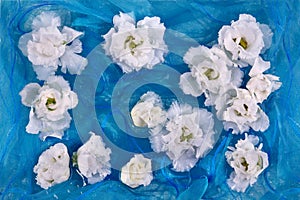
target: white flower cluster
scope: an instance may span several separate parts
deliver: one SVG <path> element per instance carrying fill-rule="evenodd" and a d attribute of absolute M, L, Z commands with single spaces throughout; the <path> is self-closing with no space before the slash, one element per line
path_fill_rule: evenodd
<path fill-rule="evenodd" d="M 105 40 L 103 47 L 107 55 L 111 56 L 114 62 L 115 62 L 122 68 L 123 72 L 128 73 L 134 71 L 138 71 L 143 68 L 152 69 L 154 65 L 158 64 L 164 61 L 163 55 L 167 52 L 167 47 L 163 39 L 165 30 L 165 26 L 161 23 L 159 17 L 146 17 L 136 23 L 133 17 L 128 14 L 120 13 L 119 15 L 115 15 L 113 19 L 114 27 L 110 29 L 108 33 L 103 36 Z"/>
<path fill-rule="evenodd" d="M 218 44 L 209 49 L 209 48 L 202 46 L 190 48 L 184 57 L 184 61 L 189 65 L 190 71 L 181 75 L 179 84 L 184 93 L 197 97 L 203 94 L 206 96 L 205 106 L 215 106 L 218 118 L 223 121 L 225 130 L 231 130 L 235 134 L 247 132 L 251 128 L 256 131 L 265 131 L 269 126 L 269 121 L 268 117 L 258 105 L 267 99 L 272 92 L 280 88 L 281 84 L 278 77 L 273 75 L 263 73 L 270 68 L 270 63 L 263 60 L 259 55 L 271 45 L 272 33 L 270 29 L 267 25 L 257 23 L 255 18 L 247 14 L 241 14 L 238 21 L 232 22 L 231 26 L 223 26 L 219 32 Z M 253 66 L 248 74 L 251 78 L 244 89 L 241 85 L 244 74 L 238 67 L 245 67 L 249 65 Z"/>
<path fill-rule="evenodd" d="M 256 182 L 258 177 L 269 165 L 268 160 L 268 155 L 264 152 L 261 151 L 263 146 L 262 142 L 258 147 L 254 147 L 259 143 L 259 139 L 257 136 L 249 135 L 245 134 L 245 140 L 239 140 L 235 146 L 236 147 L 228 147 L 229 150 L 225 154 L 228 164 L 235 170 L 231 174 L 227 182 L 231 189 L 240 192 L 245 192 L 245 191 L 249 185 L 251 186 Z"/>
<path fill-rule="evenodd" d="M 146 120 L 142 120 L 143 123 L 147 124 L 150 129 L 150 137 L 149 137 L 152 147 L 155 152 L 165 152 L 172 161 L 174 170 L 182 172 L 187 171 L 194 167 L 200 157 L 204 157 L 208 151 L 212 149 L 215 142 L 214 133 L 215 135 L 214 126 L 214 122 L 212 114 L 203 109 L 197 108 L 193 108 L 187 104 L 183 104 L 181 105 L 176 102 L 173 103 L 167 112 L 163 110 L 163 108 L 160 97 L 156 94 L 152 92 L 148 92 L 142 96 L 140 101 L 135 105 L 131 112 L 134 123 L 138 115 L 141 114 L 139 119 L 148 119 Z"/>
<path fill-rule="evenodd" d="M 223 26 L 219 32 L 218 44 L 210 48 L 204 46 L 192 47 L 187 51 L 183 59 L 188 64 L 190 71 L 181 75 L 179 84 L 184 93 L 197 97 L 204 94 L 206 106 L 214 106 L 218 119 L 223 120 L 224 130 L 232 130 L 233 134 L 244 133 L 251 130 L 264 132 L 269 126 L 269 119 L 260 106 L 273 92 L 281 87 L 279 77 L 265 73 L 270 67 L 270 62 L 265 61 L 259 56 L 270 47 L 273 34 L 267 25 L 259 24 L 253 16 L 241 13 L 239 20 L 232 22 L 230 26 Z M 22 103 L 31 108 L 26 132 L 33 134 L 40 134 L 40 138 L 44 140 L 49 136 L 56 137 L 61 139 L 66 129 L 70 127 L 71 117 L 67 110 L 74 108 L 78 103 L 78 96 L 71 89 L 68 82 L 60 76 L 54 76 L 59 65 L 65 74 L 67 70 L 72 74 L 80 74 L 87 64 L 87 59 L 77 55 L 82 52 L 82 45 L 78 37 L 84 34 L 65 26 L 61 28 L 61 19 L 52 12 L 43 12 L 32 21 L 32 32 L 23 35 L 19 41 L 19 47 L 32 63 L 38 79 L 45 80 L 43 87 L 35 83 L 27 84 L 20 93 Z M 152 92 L 146 92 L 131 110 L 131 118 L 135 126 L 149 128 L 149 138 L 153 150 L 158 153 L 165 152 L 172 162 L 174 170 L 178 172 L 188 171 L 195 166 L 199 159 L 205 156 L 213 147 L 217 140 L 213 114 L 202 108 L 194 108 L 190 105 L 173 102 L 169 109 L 165 110 L 160 96 Z M 114 25 L 104 37 L 103 47 L 107 55 L 122 68 L 124 73 L 138 71 L 143 68 L 152 69 L 155 65 L 164 61 L 164 55 L 168 50 L 163 38 L 166 28 L 160 21 L 160 17 L 146 17 L 136 23 L 133 17 L 128 14 L 121 13 L 113 18 Z M 259 137 L 245 134 L 245 139 L 238 141 L 235 147 L 228 147 L 229 151 L 225 153 L 228 163 L 234 170 L 227 182 L 230 188 L 238 192 L 245 192 L 248 186 L 252 186 L 262 172 L 268 165 L 268 155 L 262 151 L 262 143 L 257 148 Z M 77 171 L 90 185 L 104 180 L 111 172 L 110 155 L 112 150 L 107 147 L 100 136 L 90 131 L 91 137 L 73 155 L 73 166 L 78 167 Z M 69 163 L 70 159 L 67 148 L 64 144 L 58 143 L 41 154 L 36 165 L 33 170 L 36 175 L 37 184 L 46 189 L 54 185 L 68 180 L 70 173 Z M 120 178 L 122 182 L 132 188 L 149 185 L 153 178 L 151 160 L 138 153 L 122 167 Z M 249 81 L 243 86 L 244 72 L 240 69 L 250 65 Z"/>
<path fill-rule="evenodd" d="M 68 109 L 75 108 L 78 102 L 77 94 L 72 91 L 69 85 L 69 83 L 60 76 L 52 76 L 47 79 L 42 87 L 36 83 L 31 83 L 25 86 L 23 90 L 20 93 L 21 99 L 23 104 L 31 108 L 29 116 L 29 122 L 26 127 L 26 131 L 32 134 L 36 134 L 40 133 L 40 138 L 44 140 L 49 136 L 56 137 L 61 139 L 64 134 L 64 131 L 69 128 L 71 119 Z"/>
<path fill-rule="evenodd" d="M 101 137 L 90 131 L 91 136 L 89 140 L 77 150 L 77 152 L 73 153 L 73 159 L 72 157 L 73 166 L 77 166 L 81 175 L 87 178 L 89 184 L 93 184 L 102 181 L 105 177 L 111 173 L 110 160 L 111 149 L 105 147 L 105 145 Z M 37 164 L 32 171 L 37 174 L 36 178 L 38 186 L 39 184 L 43 189 L 47 189 L 50 187 L 68 180 L 70 175 L 70 170 L 69 166 L 70 162 L 70 159 L 67 148 L 63 143 L 57 143 L 41 154 Z"/>
<path fill-rule="evenodd" d="M 33 69 L 37 74 L 37 78 L 41 80 L 46 80 L 49 76 L 54 75 L 58 67 L 58 66 L 62 66 L 61 71 L 65 73 L 67 69 L 72 74 L 80 74 L 83 69 L 87 66 L 87 59 L 77 54 L 82 53 L 82 42 L 77 38 L 84 34 L 75 30 L 69 27 L 65 26 L 60 30 L 61 25 L 61 21 L 60 17 L 53 12 L 43 12 L 34 18 L 32 24 L 32 32 L 27 33 L 20 37 L 19 43 L 19 47 L 25 56 L 27 56 L 30 61 L 33 65 Z"/>

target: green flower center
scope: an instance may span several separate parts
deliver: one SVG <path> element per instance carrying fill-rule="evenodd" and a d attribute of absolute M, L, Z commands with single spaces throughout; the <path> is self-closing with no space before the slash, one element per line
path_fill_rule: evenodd
<path fill-rule="evenodd" d="M 134 50 L 139 46 L 143 44 L 143 40 L 139 41 L 141 42 L 136 43 L 135 41 L 135 37 L 134 37 L 131 35 L 127 37 L 124 43 L 124 49 L 126 49 L 128 45 L 128 49 L 129 48 L 132 55 L 134 55 Z"/>
<path fill-rule="evenodd" d="M 56 110 L 50 107 L 56 104 L 56 102 L 55 98 L 48 98 L 45 105 L 46 105 L 46 106 L 49 111 L 53 111 Z"/>
<path fill-rule="evenodd" d="M 181 128 L 182 132 L 182 135 L 180 137 L 180 142 L 184 142 L 185 141 L 189 142 L 193 137 L 193 135 L 189 129 L 190 128 L 188 128 L 184 126 L 184 127 Z"/>
<path fill-rule="evenodd" d="M 214 70 L 210 68 L 208 68 L 204 73 L 204 74 L 208 79 L 209 80 L 214 80 L 218 79 L 220 75 L 218 74 L 220 73 L 215 73 L 215 70 Z"/>
<path fill-rule="evenodd" d="M 243 36 L 240 40 L 239 45 L 245 49 L 249 48 L 248 47 L 248 44 L 245 38 Z M 236 42 L 236 38 L 233 38 L 233 41 Z"/>
<path fill-rule="evenodd" d="M 241 165 L 245 167 L 245 171 L 249 170 L 248 169 L 249 164 L 247 162 L 245 158 L 243 158 L 242 157 L 241 162 L 242 160 Z"/>

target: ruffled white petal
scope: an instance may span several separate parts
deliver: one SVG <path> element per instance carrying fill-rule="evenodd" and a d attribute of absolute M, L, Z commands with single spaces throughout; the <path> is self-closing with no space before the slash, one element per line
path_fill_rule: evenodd
<path fill-rule="evenodd" d="M 43 127 L 42 121 L 37 118 L 34 113 L 33 108 L 31 108 L 29 115 L 29 122 L 26 127 L 26 132 L 32 134 L 38 134 L 39 132 Z"/>
<path fill-rule="evenodd" d="M 189 94 L 195 97 L 196 97 L 200 96 L 203 92 L 202 88 L 201 90 L 201 84 L 200 86 L 194 77 L 193 77 L 191 72 L 189 72 L 182 74 L 180 77 L 180 81 L 179 85 L 182 90 L 185 94 Z"/>
<path fill-rule="evenodd" d="M 32 106 L 35 100 L 36 99 L 40 89 L 41 88 L 39 84 L 35 83 L 30 83 L 25 86 L 19 94 L 21 97 L 22 104 L 29 107 Z"/>
<path fill-rule="evenodd" d="M 32 28 L 33 30 L 37 30 L 43 27 L 59 27 L 61 25 L 61 21 L 60 17 L 55 14 L 57 13 L 51 12 L 42 12 L 42 13 L 34 18 L 32 24 Z"/>
<path fill-rule="evenodd" d="M 83 34 L 83 32 L 80 32 L 73 29 L 69 27 L 65 26 L 64 26 L 61 32 L 61 33 L 66 35 L 67 36 L 66 39 L 66 43 L 68 44 L 80 36 L 84 35 Z"/>
<path fill-rule="evenodd" d="M 259 27 L 263 34 L 264 47 L 263 48 L 261 51 L 261 53 L 263 53 L 268 49 L 269 49 L 272 43 L 273 32 L 272 31 L 268 25 L 264 24 L 259 24 Z"/>
<path fill-rule="evenodd" d="M 25 56 L 29 56 L 28 55 L 27 47 L 28 41 L 32 40 L 32 32 L 28 33 L 27 33 L 21 36 L 19 40 L 18 46 L 19 48 Z"/>
<path fill-rule="evenodd" d="M 124 13 L 120 12 L 119 15 L 115 15 L 113 18 L 113 22 L 114 26 L 117 31 L 124 31 L 131 30 L 135 28 L 135 22 L 136 24 L 134 17 L 133 18 L 133 13 Z"/>
<path fill-rule="evenodd" d="M 69 83 L 61 76 L 52 76 L 47 79 L 46 84 L 47 85 L 51 88 L 53 88 L 61 92 L 65 91 L 67 92 L 71 91 L 71 89 Z"/>
<path fill-rule="evenodd" d="M 45 66 L 37 65 L 33 65 L 33 69 L 36 73 L 37 75 L 37 79 L 42 80 L 47 80 L 50 76 L 54 76 L 57 69 L 57 66 Z"/>
<path fill-rule="evenodd" d="M 249 74 L 250 77 L 253 77 L 259 74 L 261 74 L 270 68 L 270 62 L 268 61 L 264 61 L 261 57 L 257 57 L 254 62 L 253 65 L 253 66 L 250 71 Z"/>
<path fill-rule="evenodd" d="M 61 71 L 64 73 L 66 73 L 67 68 L 69 72 L 71 74 L 77 74 L 79 75 L 84 70 L 88 63 L 88 60 L 85 58 L 77 54 L 78 52 L 79 54 L 82 50 L 81 43 L 79 40 L 75 40 L 71 45 L 66 47 L 66 50 L 63 56 L 61 58 L 60 56 L 61 67 L 62 65 Z"/>

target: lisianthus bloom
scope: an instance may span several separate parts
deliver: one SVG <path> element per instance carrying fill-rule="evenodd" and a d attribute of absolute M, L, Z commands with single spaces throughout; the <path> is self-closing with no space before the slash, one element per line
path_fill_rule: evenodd
<path fill-rule="evenodd" d="M 88 179 L 88 184 L 93 184 L 102 181 L 105 177 L 111 173 L 110 164 L 110 157 L 111 151 L 109 148 L 105 148 L 105 145 L 101 137 L 92 132 L 90 132 L 91 136 L 89 140 L 77 150 L 77 152 L 73 154 L 73 165 L 78 167 L 79 171 L 82 175 Z"/>
<path fill-rule="evenodd" d="M 37 78 L 41 80 L 46 80 L 49 76 L 54 75 L 56 70 L 57 70 L 58 66 L 62 66 L 61 71 L 65 73 L 67 69 L 72 74 L 80 74 L 82 70 L 86 67 L 87 63 L 87 59 L 77 54 L 82 53 L 82 44 L 78 38 L 84 33 L 79 32 L 69 27 L 65 26 L 61 29 L 61 20 L 59 16 L 52 12 L 43 12 L 33 19 L 32 26 L 32 32 L 27 33 L 20 37 L 19 43 L 19 47 L 22 51 L 25 56 L 27 56 L 30 61 L 33 65 L 33 69 L 37 74 Z"/>
<path fill-rule="evenodd" d="M 130 160 L 126 165 L 122 167 L 121 173 L 121 177 L 120 178 L 122 182 L 132 188 L 135 188 L 141 185 L 142 185 L 146 186 L 150 184 L 153 178 L 152 171 L 151 160 L 147 158 L 145 158 L 142 154 L 138 154 L 131 158 Z"/>
<path fill-rule="evenodd" d="M 260 25 L 253 16 L 246 14 L 240 14 L 239 20 L 231 22 L 231 26 L 224 26 L 220 29 L 218 41 L 220 45 L 221 45 L 232 60 L 237 62 L 241 67 L 247 66 L 247 64 L 251 64 L 259 55 L 267 47 L 269 47 L 272 37 L 272 33 L 267 25 Z"/>
<path fill-rule="evenodd" d="M 42 87 L 36 83 L 31 83 L 25 86 L 23 90 L 20 93 L 21 98 L 24 105 L 31 108 L 29 116 L 29 122 L 26 127 L 26 131 L 32 134 L 36 134 L 40 133 L 40 137 L 44 140 L 46 137 L 50 136 L 60 138 L 62 138 L 64 131 L 69 127 L 71 119 L 68 109 L 72 109 L 77 105 L 78 101 L 77 94 L 72 91 L 69 85 L 69 83 L 60 76 L 50 76 L 47 80 Z"/>
<path fill-rule="evenodd" d="M 168 119 L 165 129 L 151 129 L 151 135 L 150 140 L 153 150 L 157 152 L 165 152 L 172 161 L 174 170 L 177 171 L 182 172 L 190 170 L 196 164 L 199 159 L 204 156 L 212 149 L 215 142 L 214 132 L 214 122 L 212 114 L 204 109 L 197 108 L 193 108 L 187 104 L 183 104 L 181 105 L 176 102 L 171 105 L 167 115 Z"/>
<path fill-rule="evenodd" d="M 140 99 L 134 107 L 132 108 L 131 113 L 131 117 L 135 126 L 142 127 L 147 126 L 148 128 L 152 128 L 156 126 L 164 124 L 166 120 L 166 113 L 163 109 L 163 107 L 161 99 L 158 95 L 153 92 L 148 92 L 146 93 L 140 97 Z"/>
<path fill-rule="evenodd" d="M 165 30 L 165 26 L 160 21 L 160 17 L 146 17 L 136 23 L 134 19 L 128 14 L 121 13 L 118 15 L 114 16 L 113 21 L 114 25 L 104 37 L 105 41 L 103 45 L 106 54 L 112 57 L 112 60 L 118 64 L 122 68 L 123 72 L 128 73 L 134 71 L 138 71 L 142 68 L 152 69 L 154 65 L 158 64 L 164 61 L 163 55 L 167 52 L 167 47 L 163 39 Z"/>
<path fill-rule="evenodd" d="M 67 148 L 63 143 L 59 143 L 52 146 L 41 154 L 38 160 L 38 162 L 34 167 L 33 171 L 37 174 L 36 178 L 37 184 L 41 186 L 43 189 L 47 189 L 52 186 L 63 182 L 69 179 L 70 173 L 69 163 L 70 159 L 68 153 Z"/>
<path fill-rule="evenodd" d="M 230 94 L 228 99 L 226 94 L 219 98 L 219 104 L 223 104 L 225 108 L 220 108 L 224 110 L 219 113 L 219 118 L 224 121 L 224 126 L 225 130 L 232 129 L 232 133 L 236 134 L 238 133 L 242 133 L 247 131 L 251 128 L 256 131 L 265 131 L 269 126 L 269 121 L 268 117 L 258 105 L 256 100 L 252 96 L 248 90 L 244 89 L 236 88 L 235 93 L 232 91 L 227 91 L 235 94 Z M 224 99 L 224 102 L 220 101 L 220 99 Z M 221 106 L 217 106 L 218 110 Z"/>
<path fill-rule="evenodd" d="M 246 86 L 246 87 L 249 91 L 255 100 L 259 103 L 261 103 L 268 98 L 269 95 L 274 91 L 280 88 L 282 83 L 280 82 L 279 81 L 279 77 L 269 74 L 263 74 L 266 70 L 270 68 L 270 62 L 266 62 L 261 59 L 262 58 L 257 58 L 254 63 L 254 64 L 249 73 L 249 75 L 251 78 L 248 82 Z"/>
<path fill-rule="evenodd" d="M 245 134 L 245 140 L 239 140 L 235 146 L 236 147 L 228 147 L 229 151 L 228 150 L 225 154 L 228 164 L 235 170 L 231 174 L 227 182 L 231 189 L 240 192 L 245 192 L 248 186 L 252 186 L 256 182 L 258 177 L 269 165 L 268 160 L 268 154 L 261 150 L 263 146 L 261 143 L 258 147 L 254 147 L 259 143 L 259 139 L 257 136 L 249 135 Z"/>
<path fill-rule="evenodd" d="M 208 100 L 206 104 L 213 105 L 213 98 L 218 95 L 222 91 L 224 87 L 239 87 L 242 81 L 243 73 L 237 68 L 233 68 L 232 64 L 226 56 L 226 55 L 219 47 L 215 46 L 210 49 L 204 46 L 200 46 L 195 48 L 193 47 L 188 50 L 184 57 L 184 61 L 188 64 L 191 71 L 181 75 L 179 84 L 185 94 L 190 94 L 195 97 L 200 96 L 203 92 Z"/>

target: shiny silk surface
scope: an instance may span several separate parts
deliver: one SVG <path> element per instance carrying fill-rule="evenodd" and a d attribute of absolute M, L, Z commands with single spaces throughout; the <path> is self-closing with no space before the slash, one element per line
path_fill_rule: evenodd
<path fill-rule="evenodd" d="M 52 1 L 0 0 L 0 42 L 1 46 L 0 65 L 0 199 L 7 199 L 150 199 L 266 199 L 300 199 L 300 108 L 299 104 L 300 92 L 299 88 L 300 80 L 300 30 L 300 2 L 296 0 L 233 0 L 229 1 L 217 0 L 133 0 L 108 0 Z M 85 33 L 81 39 L 83 46 L 83 56 L 91 59 L 85 73 L 80 76 L 88 76 L 91 81 L 96 81 L 92 100 L 79 95 L 80 79 L 75 90 L 79 96 L 79 100 L 87 105 L 92 101 L 97 120 L 107 140 L 124 150 L 136 153 L 146 153 L 152 151 L 148 140 L 125 134 L 134 130 L 129 115 L 124 115 L 122 104 L 115 106 L 112 98 L 119 98 L 121 103 L 123 96 L 113 91 L 116 84 L 120 91 L 127 92 L 128 84 L 117 84 L 124 74 L 117 65 L 111 64 L 98 45 L 103 42 L 102 36 L 113 26 L 112 17 L 120 12 L 133 12 L 137 21 L 147 16 L 159 16 L 170 34 L 166 34 L 165 42 L 170 47 L 164 63 L 180 73 L 188 72 L 188 67 L 183 61 L 182 57 L 189 47 L 199 45 L 211 46 L 217 42 L 218 30 L 224 25 L 229 25 L 232 20 L 237 20 L 240 13 L 252 14 L 260 23 L 269 25 L 274 34 L 271 47 L 261 56 L 272 63 L 270 73 L 280 77 L 283 86 L 271 95 L 261 106 L 270 119 L 270 127 L 263 133 L 249 132 L 258 136 L 264 145 L 263 150 L 268 153 L 270 165 L 259 177 L 257 182 L 244 193 L 232 192 L 225 182 L 232 171 L 227 163 L 224 155 L 228 146 L 233 146 L 238 139 L 245 138 L 241 135 L 233 135 L 229 132 L 222 131 L 212 151 L 198 162 L 191 171 L 183 173 L 173 172 L 165 156 L 156 158 L 155 162 L 158 167 L 153 173 L 154 179 L 149 186 L 131 189 L 120 182 L 117 168 L 102 182 L 85 186 L 82 179 L 71 165 L 71 175 L 68 181 L 44 190 L 35 184 L 35 175 L 32 170 L 42 152 L 55 143 L 62 142 L 67 145 L 70 155 L 80 147 L 87 137 L 82 134 L 91 120 L 88 113 L 74 109 L 71 127 L 66 131 L 62 140 L 50 138 L 43 142 L 37 135 L 26 134 L 25 128 L 28 121 L 29 108 L 22 105 L 19 93 L 26 84 L 38 81 L 30 63 L 18 48 L 19 37 L 30 30 L 30 23 L 37 14 L 44 10 L 54 11 L 60 15 L 64 24 Z M 129 98 L 126 109 L 131 109 L 142 94 L 150 89 L 161 95 L 167 107 L 176 97 L 171 87 L 178 87 L 179 77 L 174 76 L 173 85 L 160 86 L 158 83 L 167 79 L 166 71 L 159 66 L 156 70 L 156 84 L 149 83 L 136 73 L 129 76 L 130 79 L 147 83 L 135 90 Z M 97 65 L 108 65 L 100 76 L 89 72 L 89 68 L 102 67 Z M 76 77 L 68 74 L 63 76 L 70 82 L 72 88 L 76 86 Z M 197 103 L 203 108 L 203 98 L 199 96 Z M 142 134 L 146 134 L 146 129 L 138 129 Z M 90 56 L 94 51 L 101 52 L 95 56 Z M 117 125 L 122 123 L 122 129 Z M 120 163 L 126 164 L 126 160 Z"/>

